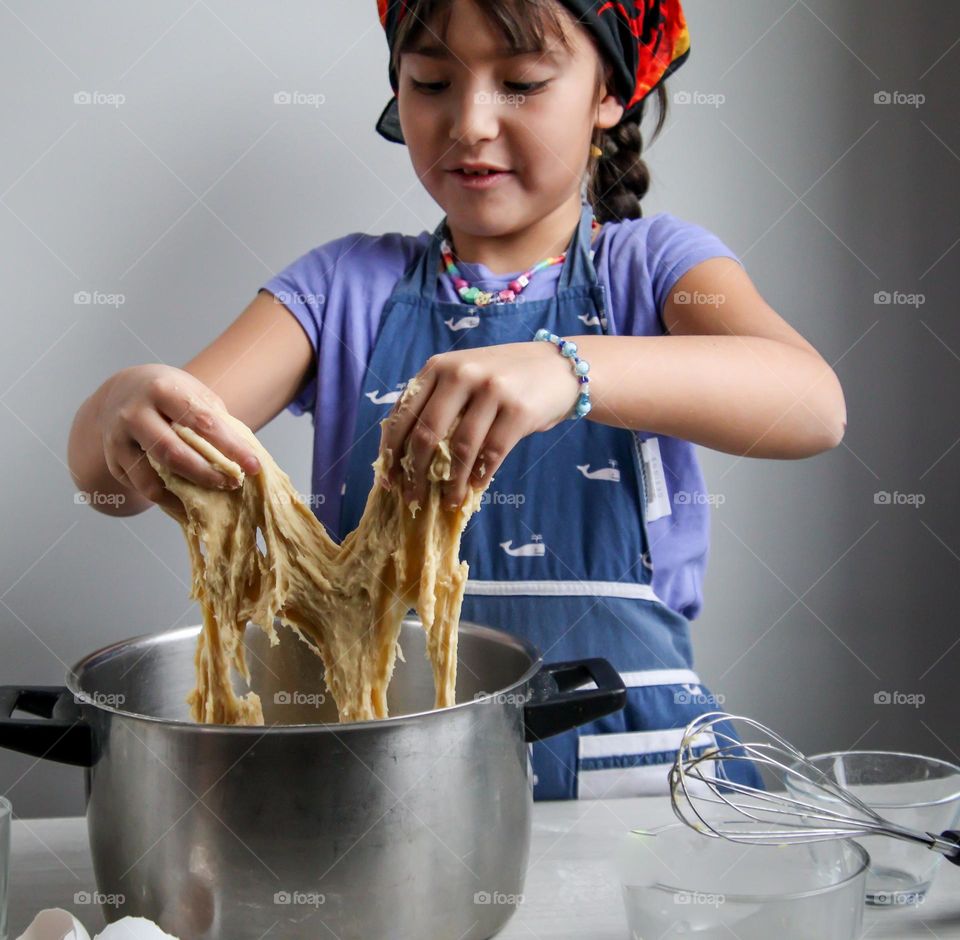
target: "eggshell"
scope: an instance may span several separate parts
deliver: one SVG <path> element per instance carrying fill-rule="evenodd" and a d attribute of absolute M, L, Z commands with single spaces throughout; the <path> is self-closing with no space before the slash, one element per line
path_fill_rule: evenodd
<path fill-rule="evenodd" d="M 90 936 L 81 923 L 67 911 L 58 908 L 42 910 L 38 913 L 28 928 L 17 940 L 90 940 Z M 94 940 L 179 940 L 160 929 L 154 922 L 141 917 L 132 917 L 128 916 L 106 927 Z"/>

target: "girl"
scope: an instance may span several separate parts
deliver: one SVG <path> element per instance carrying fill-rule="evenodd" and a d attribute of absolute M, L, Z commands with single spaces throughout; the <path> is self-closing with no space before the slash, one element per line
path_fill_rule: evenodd
<path fill-rule="evenodd" d="M 693 444 L 758 457 L 801 458 L 838 445 L 846 414 L 838 379 L 817 352 L 763 301 L 734 254 L 710 232 L 666 214 L 640 217 L 650 175 L 640 158 L 643 105 L 655 89 L 663 125 L 666 100 L 663 79 L 686 60 L 690 40 L 678 0 L 615 3 L 578 0 L 379 0 L 378 11 L 389 42 L 392 99 L 377 124 L 381 135 L 407 145 L 417 177 L 446 214 L 432 234 L 348 235 L 313 249 L 268 281 L 238 320 L 182 370 L 160 365 L 134 367 L 111 377 L 79 410 L 70 439 L 70 462 L 78 487 L 126 494 L 120 513 L 138 512 L 154 501 L 179 510 L 142 454 L 148 449 L 179 474 L 209 486 L 230 485 L 169 430 L 172 419 L 188 424 L 253 473 L 257 463 L 210 413 L 211 403 L 226 408 L 256 431 L 284 407 L 314 415 L 313 489 L 319 519 L 340 539 L 356 526 L 373 480 L 371 465 L 381 447 L 401 454 L 409 437 L 415 458 L 409 472 L 391 478 L 409 500 L 422 500 L 430 455 L 450 430 L 456 471 L 443 496 L 455 508 L 471 486 L 492 483 L 463 537 L 461 554 L 471 566 L 461 617 L 522 634 L 551 661 L 603 656 L 620 671 L 629 693 L 624 711 L 533 746 L 536 799 L 663 793 L 684 725 L 715 704 L 693 669 L 689 623 L 699 612 L 708 538 L 708 507 Z M 728 761 L 728 777 L 760 784 L 752 764 Z M 419 389 L 399 403 L 401 389 L 416 375 Z"/>

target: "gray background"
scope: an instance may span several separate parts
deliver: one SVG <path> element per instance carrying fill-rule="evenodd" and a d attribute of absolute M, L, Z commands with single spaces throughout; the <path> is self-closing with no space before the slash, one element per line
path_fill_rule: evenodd
<path fill-rule="evenodd" d="M 712 229 L 739 254 L 765 298 L 836 366 L 846 392 L 849 424 L 844 444 L 828 454 L 797 462 L 748 459 L 701 451 L 709 489 L 717 496 L 705 610 L 693 625 L 698 669 L 731 708 L 765 720 L 807 750 L 871 746 L 903 748 L 960 760 L 951 670 L 957 667 L 960 531 L 957 495 L 960 328 L 957 324 L 960 144 L 955 104 L 960 66 L 960 6 L 949 1 L 685 0 L 695 51 L 667 87 L 695 99 L 673 107 L 667 128 L 648 154 L 655 181 L 644 214 L 666 210 Z M 5 442 L 0 490 L 5 536 L 0 552 L 0 682 L 58 685 L 68 665 L 95 648 L 132 635 L 198 622 L 200 612 L 187 600 L 189 567 L 180 529 L 156 509 L 133 519 L 110 519 L 76 503 L 65 461 L 68 430 L 78 405 L 107 375 L 131 363 L 158 361 L 181 365 L 233 320 L 268 277 L 312 246 L 349 232 L 417 231 L 435 226 L 440 211 L 414 178 L 405 149 L 376 137 L 372 126 L 388 96 L 386 48 L 373 3 L 171 1 L 151 4 L 4 1 L 0 6 L 0 55 L 7 93 L 0 98 L 0 245 L 4 290 L 0 434 Z M 83 810 L 82 772 L 2 751 L 0 785 L 21 816 L 77 814 Z M 304 492 L 309 486 L 311 423 L 285 413 L 263 430 L 262 439 Z M 325 94 L 320 108 L 273 104 L 279 90 Z M 923 293 L 923 306 L 875 303 L 877 291 Z M 880 91 L 925 94 L 922 106 L 874 103 Z M 75 303 L 77 291 L 124 294 L 122 306 Z M 874 503 L 880 491 L 922 495 L 923 506 Z M 122 105 L 74 103 L 83 91 L 125 95 Z M 925 697 L 921 704 L 875 704 L 881 692 Z M 725 95 L 720 106 L 703 103 L 702 95 Z"/>

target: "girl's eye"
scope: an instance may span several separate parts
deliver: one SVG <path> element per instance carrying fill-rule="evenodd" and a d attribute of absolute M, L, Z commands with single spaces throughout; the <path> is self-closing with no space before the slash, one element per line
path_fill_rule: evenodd
<path fill-rule="evenodd" d="M 530 82 L 513 82 L 507 81 L 503 83 L 510 91 L 522 94 L 530 94 L 536 92 L 547 86 L 548 81 Z M 448 82 L 422 82 L 411 78 L 411 82 L 415 89 L 425 94 L 437 94 L 441 92 L 448 86 Z"/>
<path fill-rule="evenodd" d="M 410 79 L 415 89 L 424 93 L 433 94 L 440 92 L 447 84 L 443 82 L 421 82 L 414 79 Z"/>
<path fill-rule="evenodd" d="M 504 82 L 510 89 L 518 93 L 532 93 L 545 87 L 549 83 L 546 81 L 524 83 L 522 82 Z"/>

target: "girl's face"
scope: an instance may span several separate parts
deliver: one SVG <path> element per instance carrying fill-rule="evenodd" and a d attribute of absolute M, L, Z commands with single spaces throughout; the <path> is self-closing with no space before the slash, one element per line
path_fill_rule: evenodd
<path fill-rule="evenodd" d="M 587 32 L 561 7 L 568 52 L 556 37 L 548 37 L 546 51 L 511 55 L 500 32 L 470 0 L 453 0 L 445 40 L 435 24 L 423 30 L 413 49 L 400 57 L 398 104 L 403 133 L 416 174 L 436 202 L 445 210 L 451 227 L 483 238 L 520 231 L 572 201 L 579 206 L 581 181 L 586 168 L 593 128 L 614 126 L 623 114 L 623 108 L 604 86 L 596 101 L 598 54 Z M 481 184 L 458 169 L 465 163 L 483 164 L 501 171 Z"/>

